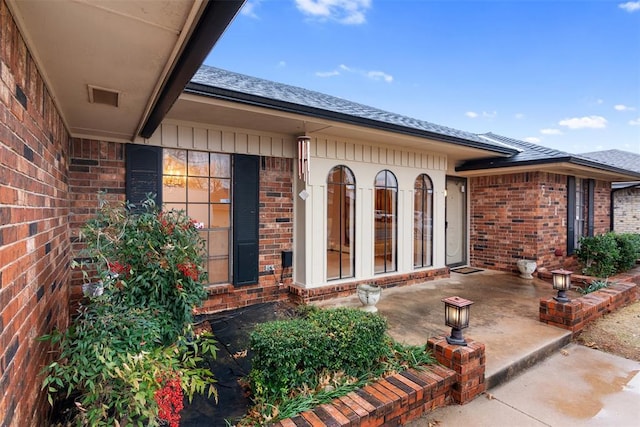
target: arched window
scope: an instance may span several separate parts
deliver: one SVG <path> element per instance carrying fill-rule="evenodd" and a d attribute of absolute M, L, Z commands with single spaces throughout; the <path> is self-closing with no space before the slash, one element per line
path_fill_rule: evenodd
<path fill-rule="evenodd" d="M 327 279 L 332 280 L 353 277 L 355 268 L 355 181 L 353 173 L 348 167 L 340 165 L 335 167 L 329 172 L 327 182 Z"/>
<path fill-rule="evenodd" d="M 414 191 L 414 268 L 418 268 L 432 266 L 433 260 L 433 187 L 431 179 L 426 174 L 422 174 L 415 180 Z"/>
<path fill-rule="evenodd" d="M 384 170 L 377 174 L 375 181 L 375 211 L 374 223 L 375 227 L 374 244 L 374 269 L 375 273 L 383 273 L 397 271 L 397 196 L 398 188 L 396 176 L 390 171 Z"/>

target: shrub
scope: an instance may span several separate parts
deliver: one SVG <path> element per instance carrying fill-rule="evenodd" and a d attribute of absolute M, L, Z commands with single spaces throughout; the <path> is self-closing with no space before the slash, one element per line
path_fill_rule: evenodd
<path fill-rule="evenodd" d="M 162 425 L 178 426 L 184 396 L 191 399 L 195 393 L 215 394 L 214 379 L 210 371 L 199 366 L 204 355 L 215 358 L 216 348 L 210 334 L 194 335 L 191 326 L 193 308 L 200 303 L 205 295 L 203 285 L 206 275 L 201 265 L 203 244 L 195 224 L 182 211 L 160 212 L 149 197 L 140 209 L 132 210 L 130 206 L 120 205 L 112 206 L 102 200 L 97 216 L 86 224 L 81 236 L 86 245 L 86 254 L 100 279 L 100 295 L 82 303 L 78 315 L 66 331 L 56 331 L 40 338 L 51 343 L 58 355 L 56 360 L 43 369 L 43 387 L 47 392 L 50 403 L 72 396 L 76 400 L 70 420 L 79 425 Z M 84 276 L 88 278 L 86 265 L 82 265 Z"/>
<path fill-rule="evenodd" d="M 580 247 L 576 252 L 578 258 L 584 267 L 582 272 L 592 276 L 601 277 L 608 277 L 616 273 L 628 270 L 633 267 L 636 261 L 640 256 L 640 235 L 630 233 L 618 234 L 612 232 L 591 237 L 582 237 L 580 240 Z"/>
<path fill-rule="evenodd" d="M 616 273 L 616 263 L 619 256 L 619 251 L 616 240 L 613 233 L 604 234 L 590 237 L 582 237 L 580 240 L 580 247 L 576 252 L 578 258 L 584 267 L 582 272 L 590 276 L 603 277 L 608 277 Z"/>
<path fill-rule="evenodd" d="M 346 376 L 358 377 L 366 375 L 375 363 L 386 354 L 386 321 L 383 317 L 352 309 L 312 310 L 305 319 L 299 319 L 269 322 L 258 325 L 251 335 L 251 346 L 255 353 L 252 363 L 250 379 L 254 394 L 278 398 L 284 396 L 291 390 L 304 385 L 312 389 L 317 387 L 319 374 L 323 371 L 342 371 Z"/>

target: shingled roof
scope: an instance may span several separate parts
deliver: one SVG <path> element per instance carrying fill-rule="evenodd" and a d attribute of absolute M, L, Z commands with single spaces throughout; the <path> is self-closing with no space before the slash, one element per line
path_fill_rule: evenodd
<path fill-rule="evenodd" d="M 640 163 L 633 164 L 633 160 L 626 162 L 603 161 L 597 156 L 590 156 L 586 154 L 573 154 L 527 142 L 491 133 L 478 135 L 485 139 L 506 144 L 520 150 L 516 155 L 506 158 L 490 158 L 468 161 L 456 167 L 456 171 L 467 171 L 522 166 L 539 165 L 557 163 L 568 163 L 617 173 L 621 173 L 634 175 L 634 173 L 640 177 Z M 619 159 L 623 156 L 610 153 L 609 158 Z M 629 155 L 634 156 L 633 153 L 620 152 Z"/>
<path fill-rule="evenodd" d="M 607 150 L 580 154 L 581 156 L 606 164 L 619 167 L 623 169 L 634 171 L 640 173 L 640 155 L 634 153 L 616 149 Z"/>
<path fill-rule="evenodd" d="M 487 150 L 500 155 L 514 155 L 518 150 L 498 141 L 491 141 L 476 134 L 447 127 L 368 106 L 337 97 L 306 89 L 249 76 L 209 66 L 203 65 L 194 76 L 184 92 L 220 99 L 326 119 L 409 135 L 424 137 L 455 144 Z"/>

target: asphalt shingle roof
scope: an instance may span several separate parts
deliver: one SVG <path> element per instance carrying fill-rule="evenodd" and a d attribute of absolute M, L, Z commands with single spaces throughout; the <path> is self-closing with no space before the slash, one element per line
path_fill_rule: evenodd
<path fill-rule="evenodd" d="M 337 97 L 306 89 L 279 83 L 203 65 L 194 76 L 186 88 L 186 92 L 215 97 L 294 112 L 332 119 L 355 124 L 436 139 L 451 143 L 485 149 L 508 155 L 515 153 L 514 149 L 500 142 L 490 141 L 473 133 L 459 130 L 375 108 Z"/>
<path fill-rule="evenodd" d="M 581 156 L 606 164 L 640 173 L 640 155 L 634 153 L 616 149 L 607 150 L 580 154 Z"/>

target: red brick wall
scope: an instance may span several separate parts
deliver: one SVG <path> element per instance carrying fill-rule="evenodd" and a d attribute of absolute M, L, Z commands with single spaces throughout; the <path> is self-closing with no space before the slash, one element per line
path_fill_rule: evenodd
<path fill-rule="evenodd" d="M 553 269 L 573 264 L 573 259 L 566 257 L 567 217 L 567 176 L 541 172 L 527 172 L 512 174 L 469 178 L 469 184 L 471 193 L 470 218 L 471 265 L 509 272 L 517 272 L 516 263 L 519 258 L 536 259 L 539 268 Z M 594 222 L 596 235 L 609 231 L 609 183 L 596 180 Z"/>
<path fill-rule="evenodd" d="M 35 340 L 40 336 L 51 331 L 53 327 L 64 328 L 68 321 L 68 272 L 70 251 L 68 228 L 69 207 L 67 178 L 69 137 L 45 84 L 4 1 L 0 1 L 0 230 L 0 418 L 3 426 L 36 426 L 45 424 L 48 405 L 40 392 L 41 378 L 38 374 L 43 365 L 49 361 L 48 346 Z"/>

